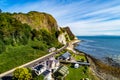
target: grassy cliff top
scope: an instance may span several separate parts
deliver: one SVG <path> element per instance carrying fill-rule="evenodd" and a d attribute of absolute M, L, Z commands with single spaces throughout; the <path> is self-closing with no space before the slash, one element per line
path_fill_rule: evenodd
<path fill-rule="evenodd" d="M 13 16 L 15 18 L 23 23 L 25 23 L 29 25 L 29 27 L 30 25 L 32 29 L 36 29 L 37 30 L 41 29 L 45 29 L 52 32 L 52 31 L 56 31 L 58 29 L 57 22 L 52 16 L 52 15 L 46 13 L 40 12 L 32 11 L 25 14 L 26 13 L 14 13 Z"/>

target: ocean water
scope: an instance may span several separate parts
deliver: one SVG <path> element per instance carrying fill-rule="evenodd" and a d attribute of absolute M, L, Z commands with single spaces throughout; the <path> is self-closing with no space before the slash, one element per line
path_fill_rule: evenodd
<path fill-rule="evenodd" d="M 79 50 L 84 52 L 94 57 L 96 57 L 96 58 L 101 60 L 104 61 L 106 60 L 106 57 L 112 58 L 115 62 L 120 64 L 120 36 L 78 36 L 78 39 L 82 40 L 76 48 Z"/>

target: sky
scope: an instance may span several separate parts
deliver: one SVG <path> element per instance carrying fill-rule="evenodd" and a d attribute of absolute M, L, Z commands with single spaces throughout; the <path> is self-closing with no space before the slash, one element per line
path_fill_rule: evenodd
<path fill-rule="evenodd" d="M 26 13 L 30 11 L 34 11 L 45 12 L 50 14 L 54 16 L 57 21 L 58 25 L 62 27 L 69 26 L 73 33 L 78 36 L 84 36 L 101 35 L 113 35 L 120 36 L 120 0 L 0 0 L 0 10 L 1 8 L 3 12 L 12 12 L 10 13 L 17 12 L 21 12 Z"/>

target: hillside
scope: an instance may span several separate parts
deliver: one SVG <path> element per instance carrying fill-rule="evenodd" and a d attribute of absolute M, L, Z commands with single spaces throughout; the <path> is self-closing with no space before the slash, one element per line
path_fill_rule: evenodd
<path fill-rule="evenodd" d="M 0 13 L 0 50 L 0 73 L 2 73 L 13 68 L 21 65 L 33 60 L 42 56 L 48 54 L 48 49 L 52 47 L 60 48 L 62 45 L 63 47 L 63 38 L 66 44 L 70 39 L 68 38 L 72 35 L 69 36 L 66 30 L 65 31 L 62 27 L 60 31 L 59 28 L 55 19 L 50 14 L 38 12 L 32 11 L 28 13 L 13 13 L 4 12 Z M 62 39 L 59 40 L 62 40 L 62 42 L 59 41 L 58 37 L 61 38 L 59 35 L 61 35 L 61 31 L 64 34 Z M 70 31 L 70 30 L 68 31 L 69 33 Z"/>
<path fill-rule="evenodd" d="M 13 13 L 4 12 L 0 13 L 0 73 L 4 72 L 18 66 L 42 56 L 48 54 L 48 52 L 47 52 L 49 48 L 54 47 L 58 48 L 62 46 L 63 45 L 59 43 L 57 37 L 58 39 L 58 32 L 57 28 L 58 28 L 56 20 L 49 14 L 45 13 L 35 12 L 31 11 L 33 12 L 25 13 Z"/>
<path fill-rule="evenodd" d="M 69 27 L 64 27 L 63 29 L 68 33 L 70 40 L 72 40 L 76 37 L 75 36 L 72 32 Z"/>
<path fill-rule="evenodd" d="M 57 30 L 58 28 L 56 20 L 49 14 L 45 13 L 41 12 L 43 13 L 40 12 L 32 11 L 31 12 L 24 14 L 26 13 L 17 13 L 19 14 L 15 13 L 14 12 L 13 17 L 22 22 L 22 23 L 26 23 L 27 24 L 33 29 L 39 30 L 40 29 L 44 29 L 48 30 L 52 32 L 53 30 L 53 32 Z"/>

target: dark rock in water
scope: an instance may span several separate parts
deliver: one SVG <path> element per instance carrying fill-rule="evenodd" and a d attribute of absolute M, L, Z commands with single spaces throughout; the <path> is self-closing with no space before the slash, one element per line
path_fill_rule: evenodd
<path fill-rule="evenodd" d="M 85 40 L 81 40 L 81 42 L 85 42 Z"/>
<path fill-rule="evenodd" d="M 105 57 L 105 62 L 109 64 L 110 66 L 119 67 L 120 69 L 120 64 L 115 61 L 111 58 L 109 57 Z"/>

